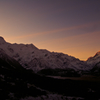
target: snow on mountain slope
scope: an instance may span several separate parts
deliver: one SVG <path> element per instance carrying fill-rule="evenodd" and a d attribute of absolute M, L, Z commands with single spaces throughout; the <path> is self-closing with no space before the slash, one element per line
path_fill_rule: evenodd
<path fill-rule="evenodd" d="M 0 48 L 0 66 L 3 68 L 11 70 L 10 69 L 12 70 L 13 69 L 18 69 L 19 70 L 24 68 L 14 59 L 6 54 L 4 50 Z"/>
<path fill-rule="evenodd" d="M 66 69 L 67 68 L 71 68 L 75 70 L 89 70 L 89 66 L 84 62 L 71 56 L 69 56 L 66 54 L 60 53 L 50 52 L 46 50 L 43 50 L 39 49 L 32 44 L 11 44 L 7 42 L 1 37 L 0 38 L 0 48 L 4 50 L 6 54 L 7 54 L 11 57 L 12 57 L 20 63 L 24 68 L 31 69 L 36 72 L 42 69 L 49 68 L 55 69 L 56 68 Z"/>
<path fill-rule="evenodd" d="M 88 62 L 86 63 L 92 67 L 96 65 L 96 64 L 100 62 L 100 51 L 99 51 L 92 57 L 88 58 L 86 62 Z"/>

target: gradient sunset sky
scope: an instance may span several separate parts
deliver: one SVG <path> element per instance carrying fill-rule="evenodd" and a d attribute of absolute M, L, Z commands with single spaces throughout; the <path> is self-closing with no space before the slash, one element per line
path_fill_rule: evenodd
<path fill-rule="evenodd" d="M 66 54 L 71 55 L 81 60 L 85 60 L 89 57 L 94 55 L 96 52 L 100 50 L 100 0 L 0 0 L 0 36 L 4 37 L 4 38 L 7 42 L 14 43 L 21 43 L 28 44 L 32 43 L 33 44 L 40 49 L 46 49 L 50 51 L 58 52 L 62 52 Z"/>

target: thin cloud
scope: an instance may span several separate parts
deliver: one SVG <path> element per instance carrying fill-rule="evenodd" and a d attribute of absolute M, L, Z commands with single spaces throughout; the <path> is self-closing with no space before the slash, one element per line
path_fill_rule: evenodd
<path fill-rule="evenodd" d="M 96 31 L 96 32 L 84 33 L 84 34 L 77 34 L 77 35 L 69 36 L 69 37 L 57 38 L 58 39 L 46 40 L 46 41 L 38 42 L 38 44 L 50 43 L 50 44 L 53 44 L 53 43 L 58 43 L 58 42 L 61 43 L 61 42 L 64 42 L 65 40 L 66 44 L 67 44 L 68 41 L 68 44 L 69 44 L 69 41 L 72 41 L 72 40 L 85 39 L 85 38 L 89 40 L 91 40 L 91 38 L 95 38 L 96 36 L 98 38 L 100 37 L 100 31 Z M 86 41 L 83 42 L 84 44 Z M 91 42 L 91 41 L 88 41 L 88 42 Z M 93 41 L 92 42 L 93 42 Z M 81 42 L 82 43 L 82 42 Z M 81 45 L 82 45 L 82 44 Z"/>
<path fill-rule="evenodd" d="M 72 30 L 81 29 L 93 26 L 95 24 L 99 24 L 100 22 L 100 21 L 96 22 L 95 22 L 81 25 L 69 27 L 65 28 L 57 29 L 49 31 L 42 32 L 36 33 L 27 33 L 26 35 L 16 36 L 18 37 L 14 37 L 8 38 L 12 40 L 15 39 L 13 40 L 18 39 L 22 39 L 29 38 L 34 37 L 32 38 L 39 36 L 47 34 L 52 34 L 65 31 Z"/>

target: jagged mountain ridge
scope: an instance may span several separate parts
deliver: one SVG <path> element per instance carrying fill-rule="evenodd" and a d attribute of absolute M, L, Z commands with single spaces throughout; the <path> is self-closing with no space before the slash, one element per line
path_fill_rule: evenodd
<path fill-rule="evenodd" d="M 91 72 L 96 75 L 100 75 L 100 51 L 98 51 L 94 56 L 87 59 L 87 61 L 86 61 L 89 66 L 91 66 Z"/>
<path fill-rule="evenodd" d="M 96 64 L 100 62 L 100 51 L 98 51 L 93 57 L 89 57 L 86 62 L 88 62 L 86 63 L 92 66 L 92 67 L 96 65 Z"/>
<path fill-rule="evenodd" d="M 70 68 L 76 70 L 88 70 L 90 69 L 88 65 L 87 66 L 86 62 L 80 61 L 80 60 L 75 58 L 75 57 L 70 56 L 66 54 L 53 52 L 50 52 L 46 50 L 39 49 L 32 44 L 15 44 L 17 43 L 13 44 L 9 43 L 4 40 L 3 37 L 0 37 L 0 47 L 3 51 L 4 50 L 5 53 L 19 62 L 23 67 L 27 69 L 31 69 L 36 72 L 42 69 L 45 69 L 49 68 L 53 69 L 58 68 L 63 69 Z"/>

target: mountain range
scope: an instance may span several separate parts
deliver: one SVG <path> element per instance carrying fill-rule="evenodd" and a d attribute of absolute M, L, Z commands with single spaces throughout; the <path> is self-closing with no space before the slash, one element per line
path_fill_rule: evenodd
<path fill-rule="evenodd" d="M 88 58 L 87 61 L 80 61 L 80 60 L 76 58 L 63 53 L 51 52 L 47 50 L 39 49 L 32 44 L 15 44 L 17 43 L 12 44 L 5 41 L 3 37 L 0 37 L 0 100 L 99 100 L 100 98 L 100 70 L 100 51 L 96 53 L 93 57 Z M 81 75 L 93 75 L 92 77 L 90 76 L 86 76 L 85 78 Z M 54 76 L 58 76 L 59 77 L 54 77 Z M 71 78 L 68 77 L 70 76 Z"/>
<path fill-rule="evenodd" d="M 43 69 L 58 69 L 56 68 L 61 69 L 73 69 L 77 71 L 80 70 L 84 70 L 82 71 L 87 70 L 85 71 L 90 70 L 96 65 L 96 64 L 100 62 L 100 51 L 95 54 L 95 56 L 90 58 L 86 61 L 81 61 L 78 59 L 74 57 L 70 56 L 66 54 L 54 52 L 51 52 L 47 50 L 39 49 L 32 44 L 15 44 L 17 43 L 12 44 L 5 41 L 3 37 L 0 37 L 0 47 L 1 51 L 6 52 L 4 53 L 8 55 L 12 58 L 19 62 L 23 67 L 27 69 L 31 69 L 35 72 L 37 72 Z"/>
<path fill-rule="evenodd" d="M 42 69 L 51 68 L 53 69 L 58 68 L 64 69 L 68 68 L 72 68 L 76 70 L 86 70 L 90 69 L 87 63 L 79 60 L 80 59 L 76 59 L 75 57 L 70 56 L 66 54 L 53 52 L 50 52 L 46 50 L 39 49 L 32 44 L 15 44 L 17 43 L 13 44 L 9 43 L 4 40 L 3 37 L 0 37 L 0 49 L 2 49 L 5 53 L 19 62 L 24 68 L 31 69 L 34 71 L 36 71 L 36 72 Z"/>

